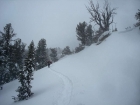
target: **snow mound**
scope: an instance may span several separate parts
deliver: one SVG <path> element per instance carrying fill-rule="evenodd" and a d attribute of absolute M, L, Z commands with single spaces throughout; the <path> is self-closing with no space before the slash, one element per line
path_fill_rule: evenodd
<path fill-rule="evenodd" d="M 98 45 L 105 39 L 110 35 L 111 35 L 111 31 L 105 31 L 98 39 L 97 45 Z"/>

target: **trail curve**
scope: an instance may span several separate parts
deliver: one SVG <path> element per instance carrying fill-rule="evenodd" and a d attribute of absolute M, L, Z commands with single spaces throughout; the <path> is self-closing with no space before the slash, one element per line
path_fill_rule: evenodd
<path fill-rule="evenodd" d="M 66 76 L 61 73 L 54 70 L 50 68 L 49 70 L 55 74 L 62 79 L 62 80 L 64 84 L 64 88 L 62 92 L 62 94 L 59 98 L 56 103 L 56 105 L 68 105 L 70 103 L 72 92 L 72 88 L 73 84 L 72 86 L 72 81 Z"/>

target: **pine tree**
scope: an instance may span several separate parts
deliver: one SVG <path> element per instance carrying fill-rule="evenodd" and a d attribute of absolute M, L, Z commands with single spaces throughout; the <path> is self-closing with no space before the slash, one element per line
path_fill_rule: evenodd
<path fill-rule="evenodd" d="M 82 46 L 83 45 L 86 45 L 86 31 L 85 33 L 87 24 L 86 22 L 82 22 L 84 23 L 79 23 L 76 28 L 77 35 L 77 39 L 80 41 L 81 41 Z"/>
<path fill-rule="evenodd" d="M 11 43 L 13 40 L 12 38 L 17 34 L 14 33 L 14 29 L 12 27 L 11 23 L 10 23 L 8 24 L 4 27 L 4 32 L 0 32 L 4 40 L 4 45 L 5 53 L 8 57 L 10 54 L 10 50 L 9 52 Z"/>
<path fill-rule="evenodd" d="M 33 80 L 32 75 L 33 77 L 33 72 L 35 68 L 35 52 L 34 43 L 33 40 L 28 48 L 29 49 L 28 56 L 25 60 L 25 67 L 24 71 L 27 75 L 26 76 L 27 90 L 28 96 L 29 98 L 33 93 L 31 91 L 32 86 L 31 85 L 31 80 Z"/>
<path fill-rule="evenodd" d="M 77 39 L 82 42 L 80 43 L 84 46 L 88 46 L 92 44 L 93 40 L 92 36 L 93 34 L 92 25 L 87 25 L 87 23 L 85 22 L 81 23 L 80 22 L 77 26 L 76 30 L 77 34 Z"/>
<path fill-rule="evenodd" d="M 19 76 L 18 79 L 21 84 L 21 87 L 20 85 L 16 91 L 16 92 L 20 93 L 16 96 L 18 97 L 14 97 L 14 95 L 12 99 L 14 99 L 16 101 L 18 101 L 28 99 L 27 87 L 26 80 L 26 75 L 25 77 L 26 74 L 24 70 L 20 70 L 19 72 Z"/>
<path fill-rule="evenodd" d="M 21 42 L 21 39 L 19 39 L 13 40 L 13 38 L 16 34 L 14 33 L 14 29 L 12 27 L 11 23 L 8 24 L 7 23 L 3 30 L 3 32 L 0 31 L 0 84 L 3 84 L 11 81 L 17 78 L 18 73 L 19 69 L 22 69 L 23 67 L 23 57 L 22 57 L 24 52 L 25 46 L 26 45 Z"/>
<path fill-rule="evenodd" d="M 20 93 L 17 95 L 19 97 L 14 97 L 13 95 L 13 99 L 16 101 L 24 100 L 27 99 L 33 95 L 32 91 L 31 90 L 32 86 L 31 85 L 31 80 L 33 80 L 32 75 L 33 77 L 33 73 L 35 66 L 34 62 L 35 60 L 35 53 L 34 42 L 32 41 L 28 48 L 29 49 L 28 52 L 27 58 L 25 59 L 24 68 L 19 71 L 19 75 L 18 79 L 21 84 L 16 91 Z"/>
<path fill-rule="evenodd" d="M 19 69 L 23 69 L 23 63 L 25 48 L 26 44 L 25 44 L 20 40 L 22 39 L 16 39 L 16 40 L 13 46 L 14 47 L 13 51 L 14 49 L 13 53 L 15 54 L 13 54 L 15 65 L 16 63 L 16 68 Z"/>
<path fill-rule="evenodd" d="M 46 47 L 46 40 L 45 39 L 41 39 L 38 44 L 36 51 L 36 62 L 38 65 L 37 64 L 37 69 L 40 69 L 46 66 L 47 66 L 47 62 L 49 59 Z"/>
<path fill-rule="evenodd" d="M 65 49 L 64 47 L 64 51 L 63 49 L 62 54 L 63 56 L 68 55 L 72 53 L 70 50 L 70 47 L 68 46 L 67 45 Z"/>
<path fill-rule="evenodd" d="M 6 70 L 5 65 L 6 65 L 5 60 L 4 50 L 3 45 L 3 40 L 1 35 L 0 38 L 0 85 L 4 84 L 5 81 L 4 78 Z"/>
<path fill-rule="evenodd" d="M 86 45 L 89 46 L 92 44 L 93 40 L 93 39 L 92 36 L 93 38 L 92 33 L 93 35 L 92 25 L 88 25 L 86 28 Z"/>
<path fill-rule="evenodd" d="M 138 11 L 135 16 L 136 20 L 138 20 L 138 21 L 135 25 L 136 27 L 140 26 L 140 9 L 138 9 Z M 140 30 L 140 27 L 139 28 Z"/>
<path fill-rule="evenodd" d="M 10 68 L 9 68 L 11 80 L 14 79 L 16 79 L 19 71 L 19 69 L 23 69 L 23 63 L 24 65 L 23 61 L 23 57 L 25 48 L 25 44 L 21 42 L 21 39 L 16 39 L 13 46 L 10 47 L 11 52 L 10 50 L 11 53 L 9 65 Z"/>
<path fill-rule="evenodd" d="M 13 68 L 13 64 L 14 65 L 11 59 L 12 53 L 12 41 L 15 41 L 12 39 L 16 34 L 14 33 L 14 29 L 12 27 L 11 23 L 8 24 L 7 23 L 3 30 L 5 32 L 1 32 L 0 30 L 0 37 L 1 35 L 2 42 L 1 46 L 2 50 L 1 49 L 2 53 L 1 52 L 3 59 L 1 65 L 3 66 L 1 66 L 3 70 L 1 71 L 3 71 L 2 75 L 3 81 L 3 83 L 6 83 L 12 80 L 13 79 L 11 75 L 13 74 L 12 72 Z"/>
<path fill-rule="evenodd" d="M 52 61 L 54 62 L 58 61 L 57 54 L 57 50 L 55 48 L 51 48 L 51 52 L 50 56 Z"/>
<path fill-rule="evenodd" d="M 62 51 L 64 51 L 60 48 L 58 47 L 56 48 L 57 52 L 57 57 L 59 60 L 62 56 Z"/>
<path fill-rule="evenodd" d="M 16 65 L 15 61 L 16 63 L 15 55 L 14 50 L 15 52 L 14 46 L 11 45 L 10 48 L 10 50 L 9 50 L 11 53 L 9 57 L 8 64 L 9 74 L 10 72 L 9 76 L 10 74 L 10 81 L 11 81 L 17 78 L 17 74 L 15 74 L 19 71 L 18 70 L 16 66 Z"/>

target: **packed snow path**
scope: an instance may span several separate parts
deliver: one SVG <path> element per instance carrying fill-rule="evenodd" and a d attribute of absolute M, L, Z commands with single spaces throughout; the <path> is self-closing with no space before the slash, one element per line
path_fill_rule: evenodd
<path fill-rule="evenodd" d="M 49 70 L 61 78 L 64 84 L 64 88 L 62 94 L 59 98 L 57 102 L 56 101 L 56 105 L 68 105 L 71 99 L 72 91 L 72 83 L 70 79 L 66 76 L 61 73 L 54 70 L 50 68 Z"/>

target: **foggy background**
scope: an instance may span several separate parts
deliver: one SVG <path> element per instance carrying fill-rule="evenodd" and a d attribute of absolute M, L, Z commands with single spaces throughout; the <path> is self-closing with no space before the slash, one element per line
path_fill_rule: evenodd
<path fill-rule="evenodd" d="M 72 49 L 73 49 L 78 46 L 78 43 L 76 35 L 76 27 L 79 22 L 87 21 L 85 22 L 89 23 L 90 19 L 90 15 L 87 10 L 85 6 L 89 6 L 89 0 L 0 0 L 0 31 L 3 31 L 3 28 L 6 24 L 11 23 L 15 33 L 17 34 L 16 38 L 21 38 L 23 42 L 27 44 L 27 46 L 29 45 L 32 40 L 34 40 L 36 47 L 38 42 L 41 38 L 45 38 L 47 42 L 47 47 L 58 47 L 63 48 L 68 45 Z M 117 7 L 116 13 L 117 11 L 117 13 L 114 18 L 114 21 L 118 30 L 118 31 L 125 30 L 125 28 L 129 26 L 133 27 L 134 23 L 136 23 L 135 15 L 138 10 L 139 9 L 140 9 L 139 3 L 140 5 L 140 0 L 108 0 L 110 3 L 112 8 Z M 99 4 L 101 9 L 104 2 L 104 0 L 93 0 L 95 5 L 98 1 Z M 94 27 L 94 23 L 90 23 L 93 25 Z M 115 24 L 113 24 L 113 27 L 115 27 Z"/>

